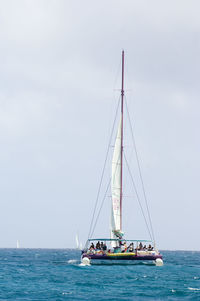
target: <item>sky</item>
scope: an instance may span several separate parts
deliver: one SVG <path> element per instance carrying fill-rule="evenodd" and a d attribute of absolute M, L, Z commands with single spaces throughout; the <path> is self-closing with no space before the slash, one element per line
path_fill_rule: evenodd
<path fill-rule="evenodd" d="M 113 122 L 120 93 L 120 70 L 121 50 L 125 50 L 125 80 L 126 98 L 132 123 L 157 245 L 161 249 L 174 250 L 178 249 L 193 250 L 200 250 L 200 242 L 198 238 L 200 203 L 199 179 L 200 165 L 200 141 L 199 137 L 200 119 L 200 84 L 200 20 L 199 16 L 200 4 L 197 0 L 175 0 L 171 1 L 141 0 L 78 1 L 60 0 L 2 0 L 0 10 L 0 188 L 0 247 L 15 247 L 18 239 L 21 247 L 30 248 L 72 248 L 76 246 L 75 237 L 77 233 L 83 244 L 87 238 Z M 123 228 L 127 238 L 136 239 L 149 238 L 135 195 L 125 177 L 124 181 L 131 195 L 124 195 L 123 208 Z M 109 236 L 110 198 L 110 191 L 108 191 L 96 229 L 96 236 Z M 137 167 L 134 161 L 133 145 L 125 139 L 125 144 L 136 181 L 139 186 Z M 112 145 L 110 145 L 110 154 L 106 168 L 100 203 L 111 172 Z M 125 133 L 129 125 L 125 121 Z"/>

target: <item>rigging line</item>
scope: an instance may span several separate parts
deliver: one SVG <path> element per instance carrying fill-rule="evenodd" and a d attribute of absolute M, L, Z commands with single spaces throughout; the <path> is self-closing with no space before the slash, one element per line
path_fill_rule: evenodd
<path fill-rule="evenodd" d="M 103 198 L 100 208 L 98 214 L 96 218 L 96 220 L 94 224 L 93 231 L 91 233 L 91 237 L 93 235 L 97 222 L 101 211 L 105 200 L 107 195 L 108 189 L 110 185 L 111 181 L 111 178 L 110 178 L 107 186 L 106 191 Z"/>
<path fill-rule="evenodd" d="M 145 214 L 144 215 L 144 211 L 142 207 L 138 193 L 136 187 L 134 180 L 129 167 L 126 157 L 125 152 L 124 155 L 125 160 L 128 170 L 129 173 L 133 184 L 136 195 L 141 211 L 145 221 L 146 227 L 147 225 L 148 232 L 150 236 L 150 237 L 152 241 L 152 237 L 151 232 L 148 225 Z"/>
<path fill-rule="evenodd" d="M 104 163 L 99 186 L 96 199 L 93 213 L 91 222 L 88 235 L 88 239 L 90 236 L 93 224 L 96 211 L 97 205 L 99 198 L 99 196 L 102 184 L 104 174 L 105 170 L 105 168 L 108 157 L 109 150 L 113 134 L 114 130 L 115 122 L 116 122 L 117 114 L 119 107 L 121 96 L 119 98 L 117 107 L 114 120 L 109 141 L 108 147 L 106 153 L 106 157 Z"/>
<path fill-rule="evenodd" d="M 131 132 L 132 137 L 135 151 L 137 164 L 138 166 L 139 173 L 140 179 L 142 186 L 143 193 L 145 201 L 145 203 L 147 211 L 149 221 L 154 243 L 155 243 L 155 239 L 154 232 L 153 228 L 152 221 L 149 208 L 146 194 L 145 190 L 144 183 L 142 175 L 141 168 L 140 164 L 137 150 L 136 143 L 133 131 L 132 124 L 130 118 L 129 112 L 127 104 L 126 97 L 125 98 L 125 104 L 127 113 L 130 126 Z"/>

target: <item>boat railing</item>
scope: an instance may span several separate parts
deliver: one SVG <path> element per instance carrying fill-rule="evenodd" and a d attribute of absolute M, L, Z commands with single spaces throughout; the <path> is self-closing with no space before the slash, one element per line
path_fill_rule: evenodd
<path fill-rule="evenodd" d="M 141 240 L 119 239 L 97 238 L 89 238 L 87 242 L 84 251 L 84 253 L 91 254 L 108 254 L 131 253 L 141 255 L 150 255 L 153 253 L 158 253 L 157 249 L 154 246 L 153 242 L 150 240 Z M 113 242 L 115 242 L 115 246 L 112 245 Z"/>

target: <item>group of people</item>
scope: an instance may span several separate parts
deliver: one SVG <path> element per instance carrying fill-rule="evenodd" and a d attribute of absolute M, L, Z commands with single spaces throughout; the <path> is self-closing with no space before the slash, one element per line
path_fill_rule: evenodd
<path fill-rule="evenodd" d="M 134 251 L 134 246 L 133 242 L 131 243 L 130 244 L 127 248 L 127 245 L 125 241 L 124 243 L 120 243 L 121 250 L 122 254 L 124 252 L 132 252 Z M 152 248 L 151 244 L 149 244 L 148 248 L 145 244 L 144 247 L 141 241 L 138 246 L 135 249 L 137 251 L 151 251 L 153 250 L 153 246 Z"/>
<path fill-rule="evenodd" d="M 140 242 L 138 248 L 137 246 L 136 250 L 143 251 L 152 251 L 153 249 L 153 248 L 150 243 L 148 247 L 146 245 L 142 246 L 144 245 Z"/>
<path fill-rule="evenodd" d="M 132 241 L 128 247 L 125 240 L 123 243 L 120 240 L 120 246 L 119 246 L 122 253 L 127 252 L 134 252 L 134 250 L 139 251 L 152 251 L 153 249 L 153 248 L 150 243 L 148 247 L 145 244 L 144 247 L 141 241 L 138 246 L 134 249 L 134 245 Z M 103 252 L 107 251 L 107 247 L 105 242 L 102 242 L 98 241 L 95 246 L 93 242 L 91 244 L 89 248 L 89 249 L 91 252 L 98 251 L 103 251 Z M 109 251 L 110 253 L 110 250 Z"/>
<path fill-rule="evenodd" d="M 123 253 L 126 252 L 133 252 L 134 250 L 134 245 L 135 244 L 131 243 L 130 244 L 128 247 L 125 240 L 124 243 L 120 243 L 121 252 Z"/>
<path fill-rule="evenodd" d="M 96 250 L 94 249 L 99 250 L 106 251 L 107 249 L 107 247 L 104 241 L 104 244 L 102 241 L 100 244 L 99 240 L 96 245 L 96 249 L 93 242 L 92 241 L 91 245 L 89 249 L 92 250 Z"/>

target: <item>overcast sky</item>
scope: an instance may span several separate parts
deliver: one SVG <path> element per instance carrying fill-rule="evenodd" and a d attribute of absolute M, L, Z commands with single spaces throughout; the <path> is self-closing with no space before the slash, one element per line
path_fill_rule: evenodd
<path fill-rule="evenodd" d="M 0 5 L 0 215 L 0 247 L 15 247 L 18 239 L 22 247 L 75 247 L 75 236 L 77 232 L 83 244 L 87 238 L 114 115 L 119 97 L 120 79 L 120 68 L 121 50 L 125 49 L 125 75 L 126 97 L 134 130 L 141 166 L 158 247 L 162 249 L 200 249 L 198 234 L 200 227 L 200 141 L 199 137 L 200 117 L 200 20 L 199 16 L 200 4 L 197 0 L 150 1 L 146 0 L 73 1 L 61 0 L 1 0 Z M 123 227 L 127 238 L 149 238 L 134 193 L 123 198 Z M 109 236 L 110 192 L 108 192 L 96 230 L 98 236 Z M 110 175 L 111 167 L 109 161 L 106 170 L 105 184 Z M 131 144 L 126 140 L 127 151 L 133 154 Z M 130 162 L 135 169 L 134 155 Z M 133 169 L 133 174 L 137 179 L 137 171 Z"/>

